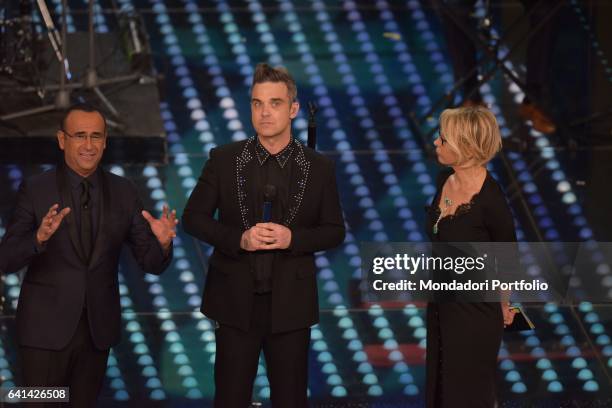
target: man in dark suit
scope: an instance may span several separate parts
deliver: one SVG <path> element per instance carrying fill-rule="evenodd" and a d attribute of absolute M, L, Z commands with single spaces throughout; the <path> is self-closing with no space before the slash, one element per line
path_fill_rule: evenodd
<path fill-rule="evenodd" d="M 244 408 L 249 406 L 260 353 L 263 349 L 270 383 L 272 407 L 301 408 L 307 406 L 307 373 L 310 326 L 318 322 L 318 304 L 314 252 L 333 248 L 343 241 L 345 234 L 344 223 L 337 190 L 333 161 L 302 145 L 291 136 L 291 120 L 297 115 L 299 107 L 295 83 L 286 70 L 259 63 L 255 71 L 251 93 L 252 122 L 256 132 L 255 137 L 211 150 L 209 159 L 184 211 L 183 219 L 185 231 L 214 246 L 214 252 L 210 258 L 201 311 L 208 317 L 216 321 L 215 406 L 225 408 Z"/>
<path fill-rule="evenodd" d="M 3 265 L 7 274 L 28 267 L 21 286 L 16 319 L 24 386 L 70 386 L 70 400 L 73 407 L 90 407 L 94 405 L 103 381 L 110 347 L 119 342 L 121 321 L 117 270 L 122 244 L 127 243 L 139 264 L 147 272 L 159 274 L 169 265 L 172 255 L 172 242 L 177 221 L 174 213 L 165 208 L 160 219 L 156 219 L 143 209 L 134 184 L 99 167 L 106 144 L 106 123 L 101 111 L 79 104 L 68 111 L 57 134 L 59 145 L 64 153 L 64 163 L 53 169 L 24 181 L 20 187 L 13 217 L 2 243 Z"/>

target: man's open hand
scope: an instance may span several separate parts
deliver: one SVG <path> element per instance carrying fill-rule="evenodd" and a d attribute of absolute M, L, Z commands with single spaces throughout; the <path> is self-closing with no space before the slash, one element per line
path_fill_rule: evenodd
<path fill-rule="evenodd" d="M 159 219 L 154 218 L 148 211 L 144 210 L 142 211 L 142 215 L 149 224 L 152 232 L 155 235 L 161 246 L 165 250 L 169 248 L 173 238 L 176 237 L 176 226 L 179 222 L 176 216 L 176 210 L 169 211 L 169 207 L 164 204 L 162 214 Z"/>
<path fill-rule="evenodd" d="M 50 207 L 47 213 L 43 218 L 39 227 L 36 233 L 36 239 L 39 245 L 43 244 L 50 239 L 52 235 L 56 232 L 65 216 L 72 210 L 68 207 L 66 207 L 59 212 L 58 213 L 59 204 L 55 204 Z"/>

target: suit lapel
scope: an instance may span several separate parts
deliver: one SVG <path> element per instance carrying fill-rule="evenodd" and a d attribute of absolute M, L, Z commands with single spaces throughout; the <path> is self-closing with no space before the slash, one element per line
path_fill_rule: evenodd
<path fill-rule="evenodd" d="M 289 189 L 289 201 L 288 208 L 283 221 L 284 226 L 290 226 L 294 220 L 301 206 L 303 197 L 309 178 L 309 174 L 311 162 L 307 160 L 304 151 L 303 145 L 295 139 L 291 142 L 295 144 L 292 160 L 294 160 L 294 164 L 292 168 Z"/>
<path fill-rule="evenodd" d="M 241 220 L 244 230 L 248 230 L 254 223 L 254 218 L 252 202 L 252 195 L 254 191 L 253 186 L 255 182 L 252 177 L 248 177 L 249 172 L 248 169 L 250 164 L 254 163 L 252 160 L 254 156 L 251 149 L 254 142 L 255 138 L 251 137 L 246 142 L 241 153 L 236 157 L 237 192 L 237 196 Z"/>
<path fill-rule="evenodd" d="M 63 164 L 58 165 L 56 173 L 57 177 L 57 184 L 62 203 L 62 208 L 69 207 L 74 210 L 74 206 L 77 203 L 73 203 L 70 183 Z M 68 227 L 70 239 L 75 252 L 78 256 L 82 263 L 86 264 L 85 256 L 84 256 L 80 242 L 74 212 L 72 211 L 65 217 L 63 222 L 66 222 Z"/>

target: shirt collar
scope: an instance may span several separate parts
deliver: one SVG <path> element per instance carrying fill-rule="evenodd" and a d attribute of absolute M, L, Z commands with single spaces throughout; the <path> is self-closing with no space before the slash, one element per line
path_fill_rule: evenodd
<path fill-rule="evenodd" d="M 85 178 L 78 174 L 67 165 L 64 166 L 67 172 L 71 187 L 74 189 L 80 188 L 81 183 Z M 98 185 L 99 176 L 98 178 L 99 169 L 95 169 L 97 170 L 92 174 L 86 178 L 89 182 L 91 187 L 95 189 Z"/>
<path fill-rule="evenodd" d="M 274 155 L 268 152 L 266 148 L 261 144 L 258 137 L 256 136 L 255 151 L 258 161 L 261 167 L 271 156 L 275 159 L 281 168 L 284 168 L 288 161 L 294 149 L 294 140 L 295 139 L 291 138 L 287 146 L 281 150 L 281 151 Z"/>

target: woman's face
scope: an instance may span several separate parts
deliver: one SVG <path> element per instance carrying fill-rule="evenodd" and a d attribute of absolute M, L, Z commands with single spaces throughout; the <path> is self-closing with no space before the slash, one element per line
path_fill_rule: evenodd
<path fill-rule="evenodd" d="M 441 128 L 438 133 L 438 137 L 434 141 L 435 149 L 439 163 L 443 165 L 451 165 L 457 161 L 457 157 L 455 153 L 450 148 L 444 136 L 444 132 Z"/>

